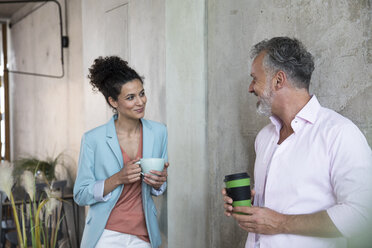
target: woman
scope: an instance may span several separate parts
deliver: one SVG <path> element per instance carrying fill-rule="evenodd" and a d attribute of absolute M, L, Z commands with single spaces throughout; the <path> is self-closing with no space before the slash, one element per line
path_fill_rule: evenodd
<path fill-rule="evenodd" d="M 107 102 L 114 110 L 115 114 L 109 122 L 85 133 L 82 139 L 77 177 L 74 187 L 74 199 L 78 205 L 90 206 L 82 239 L 81 247 L 103 247 L 107 248 L 124 247 L 150 247 L 155 248 L 160 246 L 161 238 L 156 217 L 157 213 L 151 194 L 156 196 L 161 194 L 165 191 L 166 185 L 168 163 L 166 163 L 162 172 L 152 171 L 141 178 L 141 168 L 136 162 L 142 157 L 155 157 L 164 158 L 167 162 L 167 131 L 164 125 L 156 122 L 143 119 L 147 100 L 143 86 L 142 78 L 119 57 L 112 56 L 103 58 L 97 58 L 90 69 L 89 79 L 94 89 L 98 89 L 104 96 Z"/>

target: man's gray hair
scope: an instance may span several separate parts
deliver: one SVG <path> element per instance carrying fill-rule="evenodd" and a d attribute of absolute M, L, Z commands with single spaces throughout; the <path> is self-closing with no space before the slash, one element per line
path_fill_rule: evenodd
<path fill-rule="evenodd" d="M 263 61 L 263 65 L 267 72 L 274 74 L 280 70 L 284 71 L 289 79 L 293 82 L 293 86 L 299 88 L 304 88 L 309 89 L 310 82 L 312 73 L 314 69 L 314 64 L 313 57 L 299 40 L 286 37 L 276 37 L 269 40 L 264 40 L 253 46 L 251 53 L 252 59 L 262 52 L 266 53 Z"/>

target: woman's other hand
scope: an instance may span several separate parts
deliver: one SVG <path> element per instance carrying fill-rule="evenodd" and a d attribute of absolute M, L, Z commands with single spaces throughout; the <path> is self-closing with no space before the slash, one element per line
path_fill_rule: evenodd
<path fill-rule="evenodd" d="M 169 168 L 169 164 L 167 161 L 164 165 L 164 167 L 163 171 L 156 171 L 152 170 L 151 169 L 150 174 L 145 174 L 144 177 L 144 182 L 151 186 L 157 190 L 167 181 L 167 175 L 168 177 L 167 170 L 168 166 Z"/>

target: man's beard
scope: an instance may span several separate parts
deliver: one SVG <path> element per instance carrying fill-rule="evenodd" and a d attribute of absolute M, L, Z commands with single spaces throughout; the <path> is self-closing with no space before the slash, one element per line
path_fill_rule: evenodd
<path fill-rule="evenodd" d="M 272 91 L 270 88 L 269 84 L 268 83 L 265 85 L 269 86 L 263 91 L 262 96 L 258 96 L 259 101 L 257 103 L 257 107 L 256 109 L 258 114 L 266 116 L 271 116 L 272 114 Z"/>

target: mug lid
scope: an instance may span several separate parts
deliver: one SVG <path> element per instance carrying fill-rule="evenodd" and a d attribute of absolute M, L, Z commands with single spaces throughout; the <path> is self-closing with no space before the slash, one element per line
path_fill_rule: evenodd
<path fill-rule="evenodd" d="M 240 179 L 245 178 L 250 178 L 248 174 L 245 172 L 241 173 L 239 173 L 227 175 L 225 177 L 224 182 Z"/>

